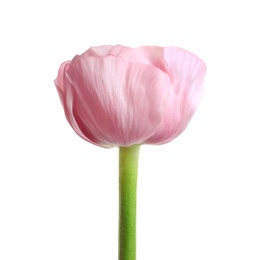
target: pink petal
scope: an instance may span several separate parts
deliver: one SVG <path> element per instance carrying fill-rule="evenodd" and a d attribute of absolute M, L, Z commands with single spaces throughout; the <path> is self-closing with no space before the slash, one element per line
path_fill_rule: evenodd
<path fill-rule="evenodd" d="M 156 46 L 142 46 L 137 48 L 126 51 L 119 54 L 119 57 L 126 60 L 127 61 L 135 63 L 140 63 L 149 65 L 157 68 L 161 70 L 170 75 L 172 75 L 171 74 L 170 70 L 164 58 L 164 48 Z"/>
<path fill-rule="evenodd" d="M 131 48 L 120 45 L 113 46 L 111 45 L 103 45 L 105 46 L 101 46 L 93 47 L 89 48 L 86 52 L 81 55 L 83 58 L 86 57 L 90 56 L 95 57 L 101 57 L 110 55 L 118 57 L 117 56 L 121 53 L 122 53 L 131 49 Z M 77 57 L 79 57 L 78 54 Z"/>
<path fill-rule="evenodd" d="M 76 119 L 79 118 L 79 127 L 83 133 L 88 133 L 96 139 L 96 142 L 107 145 L 126 146 L 140 143 L 151 136 L 162 119 L 169 93 L 171 84 L 171 79 L 167 74 L 156 68 L 142 64 L 133 64 L 113 56 L 103 57 L 82 57 L 76 58 L 75 62 L 71 63 L 67 73 L 73 92 L 72 109 Z"/>
<path fill-rule="evenodd" d="M 71 61 L 67 61 L 63 63 L 62 63 L 58 72 L 58 76 L 55 80 L 54 82 L 58 92 L 62 105 L 63 105 L 64 101 L 64 90 L 65 73 L 68 68 Z"/>
<path fill-rule="evenodd" d="M 69 81 L 66 76 L 66 72 L 68 69 L 71 62 L 67 61 L 62 64 L 61 65 L 58 73 L 58 77 L 56 78 L 55 83 L 61 102 L 64 108 L 66 118 L 74 130 L 80 137 L 89 142 L 103 147 L 110 147 L 107 145 L 105 145 L 98 142 L 99 141 L 87 131 L 85 129 L 81 129 L 80 126 L 82 127 L 80 118 L 79 117 L 75 111 L 73 111 L 73 102 L 74 104 L 73 97 L 73 87 Z"/>
<path fill-rule="evenodd" d="M 161 144 L 169 142 L 175 138 L 184 131 L 197 108 L 203 93 L 203 81 L 206 70 L 206 64 L 196 56 L 191 53 L 179 48 L 173 47 L 168 47 L 164 49 L 164 57 L 173 76 L 173 86 L 175 94 L 175 100 L 172 96 L 167 101 L 167 105 L 163 119 L 157 129 L 155 134 L 144 143 L 152 144 Z"/>
<path fill-rule="evenodd" d="M 115 46 L 107 45 L 103 45 L 105 46 L 91 47 L 86 51 L 86 52 L 81 55 L 86 57 L 90 56 L 97 57 L 107 56 L 114 47 Z M 78 54 L 77 57 L 80 57 Z"/>

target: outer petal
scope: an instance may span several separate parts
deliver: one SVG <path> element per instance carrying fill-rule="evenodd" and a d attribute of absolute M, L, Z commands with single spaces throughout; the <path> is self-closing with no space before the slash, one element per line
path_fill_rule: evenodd
<path fill-rule="evenodd" d="M 197 108 L 203 93 L 203 81 L 206 70 L 206 64 L 196 56 L 191 53 L 179 48 L 173 47 L 168 47 L 164 49 L 164 57 L 173 76 L 173 86 L 176 99 L 169 98 L 167 102 L 167 107 L 162 121 L 158 127 L 155 134 L 144 143 L 153 144 L 161 144 L 169 142 L 175 138 L 184 131 Z"/>
<path fill-rule="evenodd" d="M 65 87 L 66 75 L 65 73 L 68 68 L 71 61 L 67 61 L 63 63 L 62 63 L 59 69 L 57 78 L 56 78 L 54 82 L 58 92 L 62 105 L 64 106 L 66 98 L 65 91 L 66 93 Z"/>
<path fill-rule="evenodd" d="M 86 129 L 81 129 L 80 127 L 81 123 L 79 118 L 77 114 L 73 109 L 74 105 L 73 94 L 73 87 L 66 76 L 66 72 L 68 69 L 71 62 L 67 61 L 62 64 L 61 64 L 55 83 L 61 102 L 64 108 L 66 118 L 69 123 L 77 134 L 82 138 L 91 143 L 104 147 L 110 147 L 107 145 L 105 145 L 98 142 L 99 141 L 87 131 L 84 130 Z"/>
<path fill-rule="evenodd" d="M 83 133 L 89 132 L 98 142 L 106 145 L 127 146 L 140 143 L 151 136 L 162 119 L 169 93 L 171 83 L 171 79 L 167 74 L 156 68 L 142 64 L 134 64 L 113 56 L 103 57 L 83 57 L 81 56 L 71 63 L 67 73 L 70 84 L 73 86 L 73 114 L 75 114 L 75 118 L 79 118 L 79 127 Z"/>

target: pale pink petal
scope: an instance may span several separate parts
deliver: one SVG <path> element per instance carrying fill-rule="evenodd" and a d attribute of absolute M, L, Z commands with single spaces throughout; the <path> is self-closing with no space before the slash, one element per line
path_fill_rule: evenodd
<path fill-rule="evenodd" d="M 75 62 L 71 63 L 67 72 L 69 80 L 73 88 L 73 110 L 80 121 L 79 127 L 83 129 L 83 132 L 89 132 L 92 136 L 96 137 L 98 142 L 104 144 L 120 146 L 127 146 L 140 143 L 151 136 L 162 119 L 169 93 L 171 84 L 171 79 L 167 74 L 156 68 L 143 64 L 133 64 L 124 60 L 111 56 L 101 58 L 99 57 L 76 58 Z"/>
<path fill-rule="evenodd" d="M 109 45 L 106 45 L 102 46 L 90 47 L 87 51 L 82 54 L 83 57 L 93 56 L 94 57 L 98 57 L 107 56 L 114 47 L 114 46 Z"/>
<path fill-rule="evenodd" d="M 164 48 L 156 46 L 142 46 L 137 48 L 128 50 L 119 54 L 119 58 L 125 59 L 127 61 L 139 64 L 146 64 L 157 68 L 168 74 L 171 78 L 171 72 L 164 58 Z"/>
<path fill-rule="evenodd" d="M 133 50 L 129 47 L 128 47 L 120 45 L 118 45 L 114 46 L 114 48 L 110 51 L 109 55 L 111 55 L 117 57 L 123 53 L 128 52 L 126 51 Z"/>
<path fill-rule="evenodd" d="M 64 88 L 65 82 L 65 73 L 68 68 L 71 61 L 67 61 L 63 63 L 62 63 L 59 69 L 57 78 L 56 78 L 54 82 L 58 92 L 62 105 L 64 105 L 65 93 L 65 86 Z"/>
<path fill-rule="evenodd" d="M 194 113 L 200 101 L 203 91 L 203 81 L 206 70 L 206 66 L 203 61 L 191 53 L 179 48 L 173 47 L 167 47 L 164 51 L 164 57 L 173 76 L 173 86 L 176 99 L 169 98 L 167 102 L 167 107 L 162 121 L 158 127 L 156 133 L 144 143 L 157 144 L 161 144 L 169 142 L 181 134 L 188 124 Z"/>
<path fill-rule="evenodd" d="M 110 45 L 105 45 L 103 46 L 93 47 L 89 48 L 86 52 L 81 55 L 83 58 L 86 57 L 90 56 L 95 57 L 101 57 L 110 55 L 114 56 L 118 56 L 119 54 L 127 51 L 131 49 L 131 48 L 125 46 L 119 45 L 114 46 Z"/>
<path fill-rule="evenodd" d="M 62 104 L 63 105 L 66 118 L 74 130 L 80 137 L 89 142 L 98 145 L 102 147 L 110 147 L 107 145 L 99 143 L 97 139 L 92 135 L 90 134 L 88 130 L 84 129 L 81 123 L 81 121 L 77 113 L 74 108 L 75 106 L 73 98 L 73 87 L 69 81 L 66 76 L 66 71 L 68 70 L 70 63 L 70 61 L 68 61 L 61 64 L 56 80 L 54 81 Z"/>

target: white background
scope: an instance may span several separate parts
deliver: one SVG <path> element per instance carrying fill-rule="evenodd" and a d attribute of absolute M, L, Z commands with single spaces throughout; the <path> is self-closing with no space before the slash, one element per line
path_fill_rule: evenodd
<path fill-rule="evenodd" d="M 2 1 L 0 5 L 0 121 L 0 259 L 52 260 L 117 259 L 118 191 L 118 149 L 107 150 L 87 143 L 76 135 L 66 121 L 53 81 L 56 77 L 60 64 L 94 45 L 121 44 L 133 47 L 144 45 L 178 46 L 187 49 L 202 58 L 207 63 L 206 91 L 196 114 L 185 132 L 171 143 L 161 146 L 142 146 L 141 153 L 138 185 L 137 260 L 180 260 L 193 259 L 197 260 L 254 259 L 254 208 L 253 124 L 254 50 L 253 29 L 254 23 L 252 1 L 197 1 L 162 1 L 133 1 L 100 0 L 86 1 L 24 1 Z"/>

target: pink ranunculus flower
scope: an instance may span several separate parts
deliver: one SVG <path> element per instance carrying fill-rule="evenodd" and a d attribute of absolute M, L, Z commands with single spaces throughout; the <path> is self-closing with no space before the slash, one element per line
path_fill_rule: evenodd
<path fill-rule="evenodd" d="M 92 47 L 81 55 L 75 56 L 72 61 L 66 61 L 60 67 L 55 84 L 62 102 L 67 120 L 79 136 L 89 142 L 102 147 L 123 146 L 130 146 L 136 144 L 163 144 L 171 141 L 184 131 L 199 104 L 203 91 L 203 81 L 206 70 L 206 66 L 204 62 L 192 53 L 176 47 L 143 46 L 135 49 L 118 45 L 111 46 Z"/>

